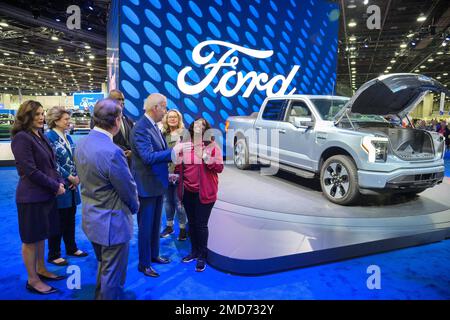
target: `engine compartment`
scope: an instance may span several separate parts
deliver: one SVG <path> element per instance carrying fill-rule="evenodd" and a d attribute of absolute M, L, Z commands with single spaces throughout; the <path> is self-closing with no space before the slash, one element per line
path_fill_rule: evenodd
<path fill-rule="evenodd" d="M 360 127 L 358 131 L 370 132 L 370 133 L 379 135 L 388 138 L 391 151 L 400 158 L 407 161 L 424 160 L 433 159 L 435 154 L 433 139 L 430 133 L 424 130 L 409 128 L 385 127 L 376 126 L 374 127 L 369 126 L 365 127 Z"/>

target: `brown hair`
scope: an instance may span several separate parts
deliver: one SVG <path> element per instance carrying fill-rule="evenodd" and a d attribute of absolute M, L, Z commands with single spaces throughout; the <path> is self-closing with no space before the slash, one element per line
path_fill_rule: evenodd
<path fill-rule="evenodd" d="M 48 110 L 46 114 L 46 121 L 49 128 L 52 129 L 56 127 L 56 122 L 60 120 L 63 116 L 64 114 L 68 114 L 70 117 L 70 112 L 63 107 L 59 106 L 55 106 Z"/>
<path fill-rule="evenodd" d="M 11 130 L 12 138 L 21 131 L 30 131 L 35 117 L 38 109 L 43 107 L 40 102 L 31 100 L 27 100 L 21 104 L 16 115 L 14 124 Z"/>
<path fill-rule="evenodd" d="M 205 122 L 205 128 L 203 132 L 202 133 L 202 139 L 204 134 L 207 130 L 211 129 L 211 125 L 210 124 L 206 119 L 202 117 L 198 117 L 191 123 L 189 127 L 189 132 L 192 140 L 194 136 L 194 124 L 199 120 L 201 120 Z M 205 145 L 207 145 L 212 142 L 210 141 L 205 141 Z M 213 136 L 212 139 L 213 141 Z"/>

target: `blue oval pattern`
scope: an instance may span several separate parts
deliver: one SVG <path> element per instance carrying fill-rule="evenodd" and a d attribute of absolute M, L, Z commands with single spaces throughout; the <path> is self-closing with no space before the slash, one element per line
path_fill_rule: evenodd
<path fill-rule="evenodd" d="M 170 30 L 166 30 L 166 36 L 172 45 L 173 45 L 177 48 L 180 49 L 182 48 L 182 44 L 179 38 Z"/>
<path fill-rule="evenodd" d="M 155 45 L 159 47 L 160 45 L 161 47 L 161 40 L 157 34 L 150 28 L 145 26 L 144 31 L 148 39 Z"/>
<path fill-rule="evenodd" d="M 126 111 L 132 115 L 132 116 L 137 117 L 139 116 L 139 111 L 137 107 L 133 104 L 133 102 L 127 99 L 125 99 L 125 101 Z"/>
<path fill-rule="evenodd" d="M 130 63 L 126 61 L 122 61 L 121 64 L 121 68 L 125 73 L 129 77 L 133 80 L 138 82 L 139 81 L 141 80 L 139 73 Z"/>
<path fill-rule="evenodd" d="M 164 69 L 171 79 L 176 82 L 177 81 L 178 73 L 171 65 L 167 64 L 165 64 L 164 67 Z"/>
<path fill-rule="evenodd" d="M 177 53 L 171 48 L 170 47 L 166 47 L 165 50 L 165 52 L 168 58 L 174 63 L 178 66 L 181 66 L 182 64 L 181 60 Z"/>
<path fill-rule="evenodd" d="M 122 52 L 124 52 L 127 57 L 131 60 L 136 63 L 140 63 L 141 61 L 139 54 L 136 52 L 132 46 L 125 42 L 122 42 L 121 45 Z"/>
<path fill-rule="evenodd" d="M 182 26 L 178 19 L 173 15 L 173 14 L 169 13 L 166 15 L 169 22 L 173 27 L 175 30 L 180 31 L 182 30 Z"/>
<path fill-rule="evenodd" d="M 127 94 L 135 99 L 139 99 L 140 97 L 138 90 L 128 81 L 126 80 L 122 80 L 121 83 L 121 85 Z"/>
<path fill-rule="evenodd" d="M 145 14 L 150 23 L 152 23 L 155 27 L 160 28 L 161 28 L 162 25 L 160 20 L 152 10 L 146 9 L 145 12 Z"/>
<path fill-rule="evenodd" d="M 213 22 L 209 21 L 207 25 L 208 25 L 208 27 L 212 33 L 213 33 L 215 37 L 220 38 L 221 38 L 221 34 L 219 30 L 214 24 Z"/>
<path fill-rule="evenodd" d="M 165 81 L 164 84 L 164 86 L 168 93 L 176 99 L 179 99 L 180 97 L 180 93 L 178 89 L 171 83 L 167 81 Z"/>
<path fill-rule="evenodd" d="M 201 10 L 195 3 L 196 2 L 190 1 L 189 0 L 189 5 L 191 9 L 196 16 L 200 18 L 203 17 L 203 14 Z"/>
<path fill-rule="evenodd" d="M 169 2 L 172 7 L 176 12 L 181 13 L 182 13 L 182 8 L 180 4 L 179 4 L 177 0 L 169 0 Z"/>
<path fill-rule="evenodd" d="M 122 8 L 122 10 L 125 15 L 128 19 L 128 20 L 132 22 L 133 24 L 138 25 L 140 24 L 140 21 L 138 17 L 134 12 L 134 11 L 127 6 L 123 5 Z"/>
<path fill-rule="evenodd" d="M 145 71 L 154 81 L 159 82 L 161 81 L 161 77 L 159 73 L 152 65 L 148 63 L 144 63 L 143 66 Z"/>
<path fill-rule="evenodd" d="M 148 57 L 151 61 L 157 64 L 161 64 L 161 59 L 159 55 L 153 48 L 148 45 L 144 45 L 144 51 Z"/>
<path fill-rule="evenodd" d="M 140 39 L 136 32 L 129 26 L 125 24 L 122 24 L 122 30 L 129 40 L 136 44 L 140 44 Z"/>
<path fill-rule="evenodd" d="M 144 87 L 146 90 L 148 94 L 156 93 L 160 91 L 153 85 L 153 84 L 148 81 L 144 81 Z"/>
<path fill-rule="evenodd" d="M 251 29 L 255 32 L 259 31 L 258 30 L 258 28 L 255 23 L 254 23 L 252 19 L 248 18 L 247 21 L 248 24 Z"/>
<path fill-rule="evenodd" d="M 202 34 L 202 30 L 201 28 L 195 20 L 191 17 L 188 18 L 188 23 L 195 32 L 200 35 Z"/>
<path fill-rule="evenodd" d="M 210 5 L 209 10 L 213 18 L 218 22 L 222 22 L 222 18 L 218 11 L 213 7 L 211 6 Z"/>
<path fill-rule="evenodd" d="M 229 12 L 228 15 L 231 21 L 236 27 L 240 27 L 240 23 L 237 17 L 231 12 Z"/>
<path fill-rule="evenodd" d="M 183 100 L 185 105 L 189 110 L 190 111 L 193 113 L 198 113 L 198 108 L 194 102 L 190 99 L 188 98 L 184 98 L 184 100 Z"/>

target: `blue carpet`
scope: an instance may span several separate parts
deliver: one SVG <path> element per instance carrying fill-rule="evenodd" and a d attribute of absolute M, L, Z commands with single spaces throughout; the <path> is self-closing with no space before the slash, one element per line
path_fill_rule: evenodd
<path fill-rule="evenodd" d="M 126 298 L 131 299 L 173 300 L 200 299 L 228 299 L 232 300 L 253 299 L 392 299 L 450 299 L 450 274 L 447 269 L 450 264 L 450 240 L 427 245 L 399 250 L 333 263 L 262 276 L 248 277 L 227 274 L 209 267 L 202 273 L 195 273 L 193 263 L 185 264 L 180 262 L 181 258 L 189 252 L 189 243 L 177 241 L 175 234 L 170 238 L 161 240 L 161 254 L 171 258 L 173 262 L 168 265 L 154 266 L 161 274 L 161 278 L 147 278 L 137 271 L 137 226 L 135 222 L 135 236 L 131 242 L 126 289 Z M 91 253 L 87 258 L 70 258 L 70 263 L 79 266 L 81 270 L 81 289 L 69 290 L 64 281 L 53 284 L 62 291 L 58 295 L 44 296 L 32 295 L 25 290 L 26 274 L 21 255 L 21 243 L 19 238 L 15 202 L 15 190 L 18 178 L 15 168 L 0 168 L 1 191 L 0 196 L 0 237 L 0 299 L 92 299 L 94 294 L 96 268 L 97 264 L 90 244 L 81 229 L 81 213 L 77 214 L 77 241 L 80 248 Z M 369 275 L 365 272 L 370 265 L 378 265 L 381 269 L 381 290 L 369 290 L 365 284 Z M 67 272 L 65 267 L 50 266 L 49 269 L 61 274 Z"/>

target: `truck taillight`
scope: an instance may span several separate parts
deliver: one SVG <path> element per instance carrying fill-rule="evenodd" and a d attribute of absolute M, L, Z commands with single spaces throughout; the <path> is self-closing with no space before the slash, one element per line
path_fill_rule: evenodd
<path fill-rule="evenodd" d="M 229 123 L 228 119 L 225 123 L 225 132 L 227 132 L 229 127 Z"/>

